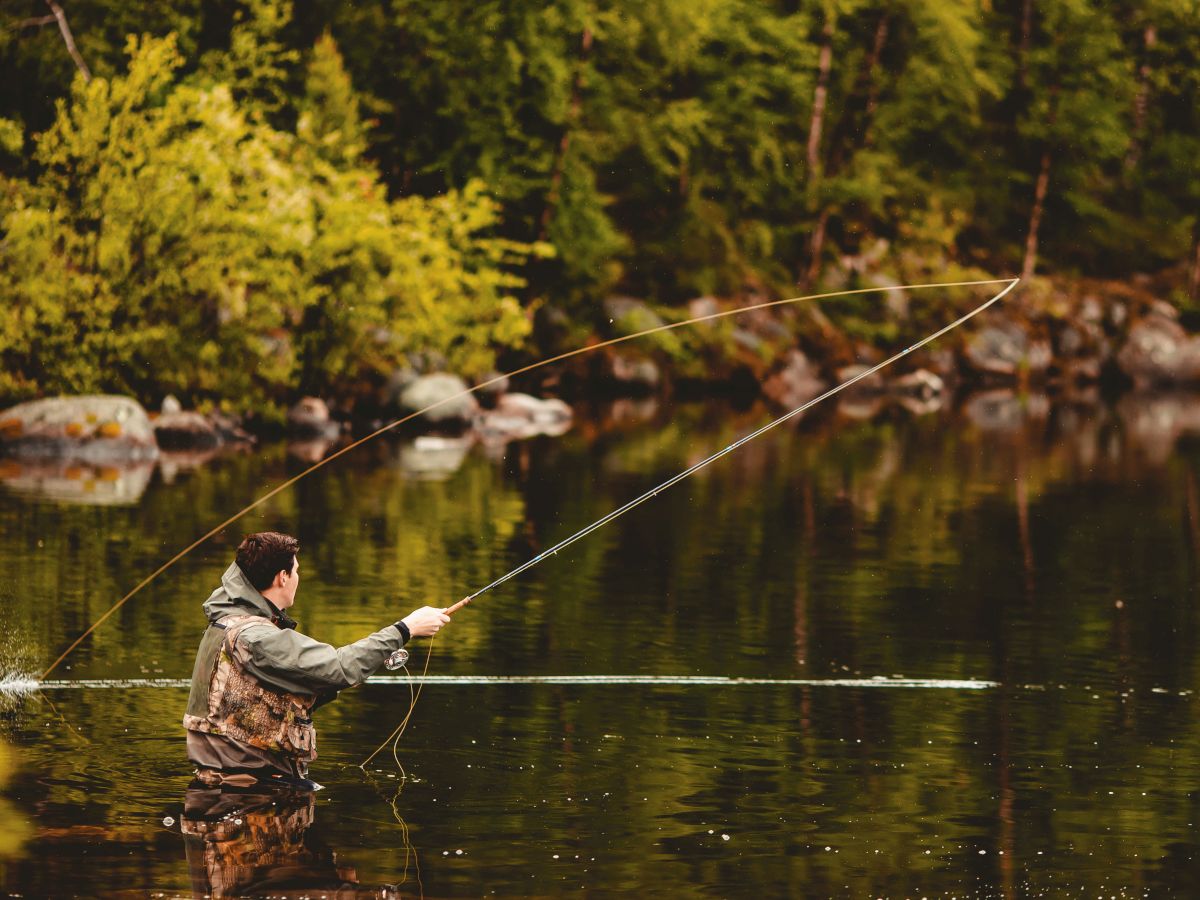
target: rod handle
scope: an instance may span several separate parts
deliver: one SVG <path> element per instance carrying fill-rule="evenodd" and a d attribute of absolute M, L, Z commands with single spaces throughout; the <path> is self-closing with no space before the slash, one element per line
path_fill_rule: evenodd
<path fill-rule="evenodd" d="M 467 597 L 447 608 L 444 611 L 447 616 L 452 616 L 461 609 L 472 602 L 472 598 Z"/>

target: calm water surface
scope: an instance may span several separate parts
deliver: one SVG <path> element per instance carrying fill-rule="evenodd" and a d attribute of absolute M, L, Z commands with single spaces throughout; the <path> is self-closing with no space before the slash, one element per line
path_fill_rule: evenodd
<path fill-rule="evenodd" d="M 59 685 L 0 707 L 0 889 L 23 896 L 222 892 L 282 895 L 417 895 L 914 896 L 1194 896 L 1200 889 L 1200 730 L 1197 726 L 1200 448 L 1187 431 L 1200 420 L 1193 397 L 1126 397 L 1115 406 L 990 394 L 952 411 L 920 415 L 894 405 L 868 420 L 854 403 L 779 429 L 481 599 L 435 641 L 428 683 L 397 753 L 356 768 L 408 711 L 409 687 L 402 680 L 363 685 L 321 711 L 317 798 L 253 798 L 204 840 L 179 833 L 189 772 L 179 723 L 187 689 L 158 679 L 186 679 L 204 624 L 200 609 L 244 531 L 272 528 L 300 536 L 305 574 L 296 610 L 303 631 L 336 644 L 351 641 L 426 602 L 446 605 L 771 417 L 762 407 L 626 404 L 557 438 L 465 450 L 384 439 L 326 468 L 193 553 L 107 621 L 54 676 L 104 681 L 90 687 Z M 236 508 L 306 465 L 281 447 L 189 466 L 186 460 L 138 473 L 0 470 L 1 672 L 35 674 L 140 578 Z M 712 676 L 676 684 L 639 680 L 482 683 L 464 676 Z M 907 686 L 845 683 L 902 676 Z M 997 683 L 975 689 L 942 679 Z"/>

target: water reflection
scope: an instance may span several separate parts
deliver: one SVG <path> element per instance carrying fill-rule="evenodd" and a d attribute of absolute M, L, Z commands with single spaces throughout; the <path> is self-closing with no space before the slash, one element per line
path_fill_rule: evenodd
<path fill-rule="evenodd" d="M 972 678 L 1000 683 L 994 691 L 874 691 L 855 686 L 650 684 L 428 684 L 400 754 L 414 779 L 405 789 L 404 815 L 423 849 L 422 880 L 429 895 L 559 895 L 569 890 L 666 895 L 890 896 L 1190 893 L 1200 867 L 1200 617 L 1200 445 L 1191 439 L 1191 399 L 1130 396 L 1111 406 L 1087 397 L 1049 405 L 1037 395 L 1001 392 L 920 417 L 889 400 L 875 419 L 854 422 L 830 408 L 751 444 L 473 605 L 436 646 L 431 675 L 719 675 L 778 678 Z M 400 441 L 379 440 L 271 500 L 256 522 L 299 533 L 310 579 L 297 613 L 308 633 L 340 645 L 424 601 L 459 597 L 772 417 L 769 409 L 663 402 L 585 418 L 564 437 L 521 442 L 501 457 L 476 444 L 428 480 L 403 467 Z M 24 766 L 3 788 L 35 832 L 0 873 L 4 890 L 44 896 L 52 879 L 86 895 L 85 878 L 132 889 L 186 891 L 190 882 L 178 838 L 160 826 L 188 778 L 178 723 L 187 688 L 51 692 L 85 743 L 34 703 L 0 716 Z M 302 471 L 305 464 L 279 447 L 218 459 L 169 483 L 153 478 L 137 506 L 63 506 L 0 493 L 0 566 L 10 575 L 0 594 L 8 629 L 20 628 L 40 667 L 143 575 L 255 494 Z M 407 684 L 366 684 L 327 709 L 316 822 L 292 849 L 352 853 L 360 885 L 381 885 L 405 870 L 405 831 L 353 767 L 395 727 L 411 700 Z M 80 647 L 61 678 L 187 679 L 203 601 L 241 534 L 239 527 L 188 557 Z M 332 879 L 338 866 L 327 856 L 297 861 Z"/>
<path fill-rule="evenodd" d="M 0 872 L 3 868 L 2 863 L 5 858 L 10 858 L 18 855 L 31 835 L 32 831 L 27 819 L 8 799 L 0 795 Z M 0 792 L 5 789 L 16 773 L 16 768 L 13 750 L 4 742 L 0 740 Z"/>
<path fill-rule="evenodd" d="M 252 896 L 290 897 L 295 896 L 369 897 L 396 900 L 402 896 L 394 886 L 365 887 L 361 884 L 355 868 L 338 864 L 336 853 L 309 836 L 316 817 L 315 793 L 258 786 L 245 788 L 209 787 L 195 781 L 185 793 L 183 813 L 180 821 L 194 897 L 218 898 Z"/>
<path fill-rule="evenodd" d="M 42 498 L 58 502 L 91 505 L 126 505 L 136 503 L 143 495 L 154 471 L 154 462 L 140 462 L 122 465 L 96 465 L 74 462 L 40 462 L 28 460 L 0 459 L 0 482 L 13 492 L 22 496 Z"/>

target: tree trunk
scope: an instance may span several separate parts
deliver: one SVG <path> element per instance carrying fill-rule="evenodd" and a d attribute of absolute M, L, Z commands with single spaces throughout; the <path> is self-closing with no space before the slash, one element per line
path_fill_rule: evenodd
<path fill-rule="evenodd" d="M 868 63 L 868 95 L 864 113 L 863 135 L 862 139 L 864 147 L 870 146 L 873 137 L 872 128 L 874 116 L 878 105 L 879 89 L 879 79 L 874 76 L 879 65 L 888 34 L 889 26 L 889 16 L 886 12 L 881 18 L 877 26 L 874 42 Z"/>
<path fill-rule="evenodd" d="M 890 13 L 885 12 L 878 21 L 872 43 L 843 108 L 846 112 L 840 118 L 837 126 L 830 129 L 829 151 L 823 166 L 822 176 L 840 171 L 844 161 L 860 148 L 869 146 L 873 138 L 872 127 L 880 92 L 879 65 L 890 28 Z M 857 98 L 865 94 L 861 112 L 856 119 L 852 114 Z"/>
<path fill-rule="evenodd" d="M 1028 280 L 1032 278 L 1036 266 L 1038 243 L 1038 234 L 1044 210 L 1044 206 L 1048 185 L 1051 163 L 1051 152 L 1047 148 L 1042 155 L 1039 174 L 1036 183 L 1033 207 L 1031 211 L 1025 247 L 1025 251 L 1022 269 L 1022 280 Z"/>
<path fill-rule="evenodd" d="M 807 182 L 810 204 L 816 204 L 822 171 L 820 163 L 820 150 L 832 61 L 832 45 L 834 33 L 834 14 L 832 10 L 827 10 L 822 32 L 822 41 L 818 58 L 818 74 L 813 103 L 807 146 Z M 823 246 L 829 212 L 823 208 L 810 239 L 809 265 L 800 283 L 805 286 L 811 285 L 820 273 L 820 256 Z"/>
<path fill-rule="evenodd" d="M 821 260 L 829 215 L 829 208 L 822 208 L 810 239 L 809 256 L 809 265 L 805 275 L 803 284 L 806 289 L 815 284 L 820 274 Z"/>
<path fill-rule="evenodd" d="M 1024 0 L 1022 7 L 1020 36 L 1017 55 L 1018 67 L 1016 82 L 1018 89 L 1023 91 L 1026 87 L 1028 78 L 1027 65 L 1028 51 L 1032 41 L 1033 11 L 1033 0 Z"/>
<path fill-rule="evenodd" d="M 1140 160 L 1148 107 L 1152 71 L 1149 56 L 1157 42 L 1156 26 L 1148 25 L 1144 30 L 1144 58 L 1138 70 L 1137 84 L 1133 107 L 1133 122 L 1129 151 L 1124 162 L 1124 167 L 1127 173 L 1131 172 Z"/>
<path fill-rule="evenodd" d="M 593 34 L 589 26 L 585 26 L 582 33 L 578 67 L 572 89 L 572 94 L 565 125 L 555 157 L 547 199 L 540 220 L 538 240 L 545 240 L 548 228 L 559 201 L 566 156 L 570 145 L 572 132 L 580 117 L 582 106 L 582 94 L 585 84 L 585 67 L 593 43 Z"/>
<path fill-rule="evenodd" d="M 822 40 L 818 60 L 818 77 L 815 91 L 807 145 L 808 178 L 811 183 L 819 177 L 820 145 L 825 113 L 832 60 L 832 44 L 834 32 L 833 12 L 826 13 L 825 23 L 822 29 Z"/>

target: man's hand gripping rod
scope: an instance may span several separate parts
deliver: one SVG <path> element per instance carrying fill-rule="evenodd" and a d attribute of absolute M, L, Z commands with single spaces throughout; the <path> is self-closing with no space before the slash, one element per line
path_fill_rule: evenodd
<path fill-rule="evenodd" d="M 403 667 L 407 662 L 410 656 L 409 651 L 401 647 L 386 658 L 384 664 L 387 669 L 393 671 Z M 444 609 L 443 613 L 448 616 L 452 616 L 458 611 L 470 603 L 480 592 L 467 597 Z"/>

